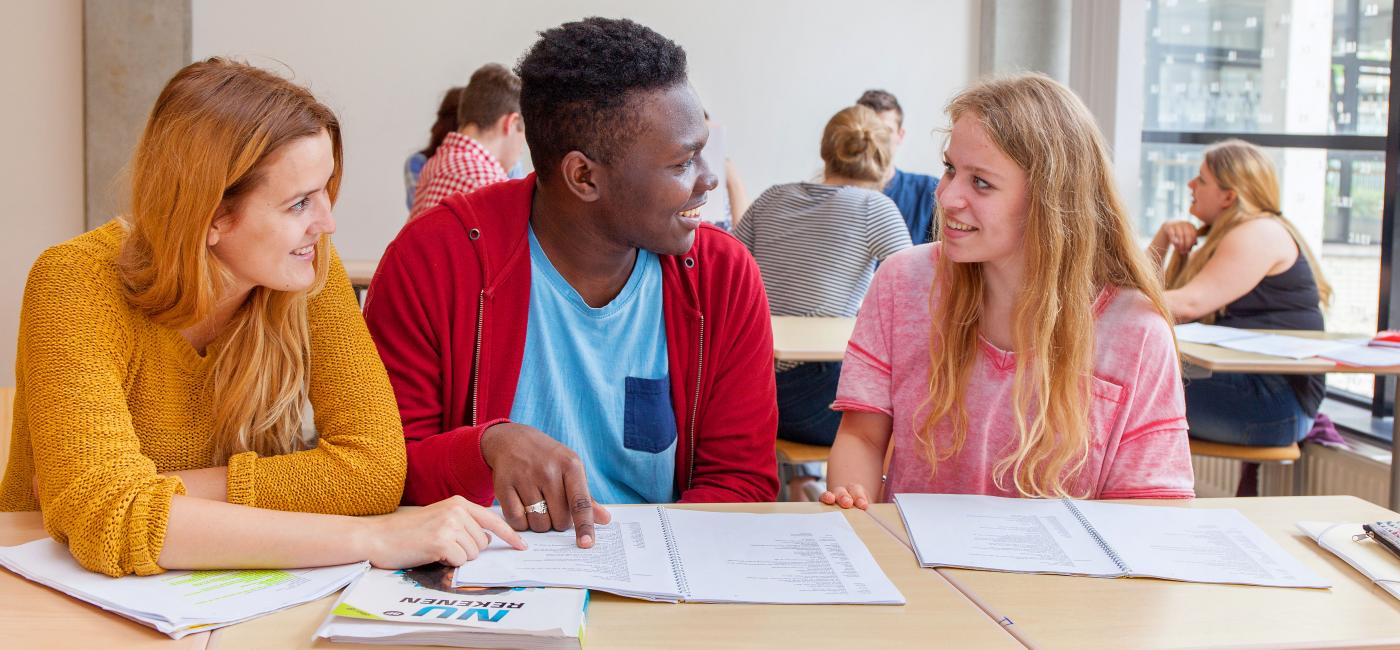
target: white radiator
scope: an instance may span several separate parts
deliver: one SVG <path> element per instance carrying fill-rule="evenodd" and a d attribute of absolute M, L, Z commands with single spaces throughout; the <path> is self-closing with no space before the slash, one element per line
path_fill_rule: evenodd
<path fill-rule="evenodd" d="M 1298 495 L 1353 495 L 1383 506 L 1387 500 L 1389 473 L 1388 453 L 1365 444 L 1353 442 L 1356 449 L 1345 450 L 1317 445 L 1304 445 L 1302 458 L 1291 466 L 1268 462 L 1260 467 L 1260 494 L 1265 496 Z M 1191 456 L 1196 480 L 1195 487 L 1198 497 L 1234 497 L 1240 476 L 1240 461 L 1211 457 Z M 1301 486 L 1294 490 L 1295 472 L 1301 472 Z"/>

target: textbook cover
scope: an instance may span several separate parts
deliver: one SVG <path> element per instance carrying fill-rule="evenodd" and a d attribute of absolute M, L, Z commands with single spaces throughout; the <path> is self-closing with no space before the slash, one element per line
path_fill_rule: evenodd
<path fill-rule="evenodd" d="M 315 635 L 329 641 L 385 645 L 398 644 L 488 648 L 581 649 L 588 597 L 587 590 L 562 588 L 452 587 L 454 568 L 438 564 L 395 571 L 372 569 L 347 588 Z"/>

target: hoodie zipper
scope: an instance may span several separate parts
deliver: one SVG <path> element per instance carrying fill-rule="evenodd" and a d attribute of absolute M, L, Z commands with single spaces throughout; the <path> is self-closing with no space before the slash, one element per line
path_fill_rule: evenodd
<path fill-rule="evenodd" d="M 479 296 L 472 375 L 472 401 L 471 426 L 477 426 L 479 418 L 479 382 L 482 340 L 483 334 L 485 289 L 481 289 Z"/>
<path fill-rule="evenodd" d="M 699 353 L 698 366 L 693 400 L 691 406 L 689 429 L 689 462 L 687 482 L 687 490 L 692 489 L 695 466 L 696 432 L 696 425 L 701 387 L 703 377 L 705 353 L 705 321 L 704 314 L 699 314 Z"/>

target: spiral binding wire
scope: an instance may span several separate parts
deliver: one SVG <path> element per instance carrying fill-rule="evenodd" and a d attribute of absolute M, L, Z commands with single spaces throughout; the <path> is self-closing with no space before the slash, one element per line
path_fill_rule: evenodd
<path fill-rule="evenodd" d="M 1071 499 L 1061 499 L 1066 506 L 1093 538 L 1096 543 L 1119 569 L 1126 574 L 1131 572 L 1118 554 L 1100 535 L 1097 531 L 1077 507 Z"/>
<path fill-rule="evenodd" d="M 658 512 L 672 569 L 672 573 L 676 580 L 678 590 L 683 600 L 689 599 L 690 591 L 687 575 L 677 545 L 670 520 L 666 508 L 657 507 Z"/>

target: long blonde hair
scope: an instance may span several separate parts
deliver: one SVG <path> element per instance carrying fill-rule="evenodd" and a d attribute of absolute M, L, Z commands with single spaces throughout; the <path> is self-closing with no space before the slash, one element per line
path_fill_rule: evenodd
<path fill-rule="evenodd" d="M 1236 200 L 1221 213 L 1212 224 L 1201 227 L 1197 233 L 1205 242 L 1195 252 L 1181 251 L 1172 256 L 1165 273 L 1165 284 L 1170 290 L 1183 287 L 1196 277 L 1215 253 L 1226 234 L 1241 224 L 1256 218 L 1272 218 L 1285 228 L 1308 263 L 1323 306 L 1331 302 L 1332 288 L 1325 278 L 1318 260 L 1294 224 L 1280 213 L 1280 191 L 1274 166 L 1259 148 L 1240 139 L 1228 139 L 1209 146 L 1204 153 L 1204 163 L 1222 189 L 1235 192 Z M 1212 323 L 1223 309 L 1201 318 L 1201 322 Z"/>
<path fill-rule="evenodd" d="M 1016 491 L 1023 496 L 1072 496 L 1068 486 L 1084 467 L 1092 440 L 1088 416 L 1094 357 L 1094 301 L 1106 287 L 1123 287 L 1141 291 L 1166 321 L 1170 321 L 1156 274 L 1137 244 L 1114 183 L 1106 147 L 1089 111 L 1071 91 L 1042 74 L 1025 74 L 980 82 L 953 98 L 946 110 L 952 121 L 975 119 L 994 144 L 1026 173 L 1028 205 L 1022 248 L 1025 270 L 1012 325 L 1016 356 L 1012 407 L 1017 430 L 1015 444 L 992 470 L 996 485 L 1004 490 L 1008 473 Z M 947 254 L 939 256 L 938 284 L 931 293 L 932 326 L 928 410 L 918 434 L 932 468 L 959 452 L 964 444 L 969 420 L 964 394 L 980 351 L 979 334 L 985 286 L 981 263 L 954 263 Z M 952 442 L 946 449 L 935 445 L 935 425 L 951 418 Z"/>
<path fill-rule="evenodd" d="M 334 170 L 326 189 L 332 203 L 337 195 L 342 169 L 341 134 L 336 116 L 302 87 L 260 68 L 216 58 L 187 65 L 166 84 L 152 110 L 132 163 L 131 211 L 124 219 L 128 233 L 117 263 L 129 302 L 161 326 L 184 330 L 208 318 L 234 277 L 207 246 L 207 235 L 214 218 L 231 208 L 263 180 L 263 163 L 279 148 L 295 140 L 326 132 L 333 143 Z M 308 291 L 289 292 L 255 287 L 219 338 L 225 340 L 211 366 L 214 463 L 225 463 L 232 454 L 250 450 L 266 456 L 286 453 L 299 447 L 303 408 L 307 400 L 310 348 L 306 300 L 324 285 L 329 263 L 328 239 L 323 235 L 315 245 L 316 280 Z"/>
<path fill-rule="evenodd" d="M 881 189 L 892 161 L 891 143 L 892 135 L 888 127 L 873 110 L 861 105 L 855 105 L 838 111 L 828 122 L 824 129 L 819 152 L 825 164 L 825 172 L 868 184 L 876 189 Z"/>

